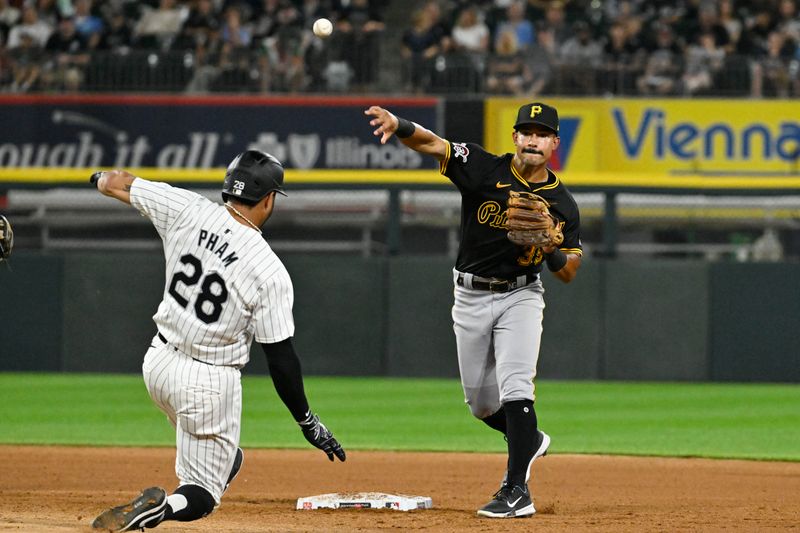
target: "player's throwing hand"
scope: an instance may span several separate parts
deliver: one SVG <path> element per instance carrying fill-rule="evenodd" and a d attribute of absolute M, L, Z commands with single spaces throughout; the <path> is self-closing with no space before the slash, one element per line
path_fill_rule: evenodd
<path fill-rule="evenodd" d="M 330 461 L 334 461 L 334 455 L 341 461 L 345 461 L 346 457 L 345 451 L 326 426 L 322 423 L 317 415 L 309 411 L 307 416 L 304 420 L 299 422 L 302 432 L 307 441 L 327 454 Z"/>
<path fill-rule="evenodd" d="M 374 117 L 370 122 L 370 126 L 377 126 L 373 133 L 376 136 L 381 136 L 380 143 L 385 144 L 397 130 L 399 122 L 397 117 L 387 110 L 378 106 L 371 106 L 363 113 Z"/>

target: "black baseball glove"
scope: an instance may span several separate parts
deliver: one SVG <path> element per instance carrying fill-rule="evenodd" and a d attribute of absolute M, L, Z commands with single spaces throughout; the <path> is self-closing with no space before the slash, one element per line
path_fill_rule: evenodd
<path fill-rule="evenodd" d="M 13 230 L 10 221 L 4 216 L 0 214 L 0 261 L 6 260 L 12 253 L 14 242 Z"/>
<path fill-rule="evenodd" d="M 346 453 L 342 447 L 323 423 L 321 423 L 317 415 L 309 411 L 308 415 L 305 420 L 299 422 L 302 432 L 307 441 L 327 454 L 330 461 L 334 461 L 334 455 L 341 461 L 345 461 L 346 457 Z"/>

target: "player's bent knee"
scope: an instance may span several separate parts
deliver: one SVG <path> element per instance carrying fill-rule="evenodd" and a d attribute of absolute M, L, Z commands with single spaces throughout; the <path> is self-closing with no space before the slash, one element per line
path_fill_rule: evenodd
<path fill-rule="evenodd" d="M 469 404 L 469 407 L 472 415 L 476 418 L 481 419 L 485 419 L 489 417 L 499 410 L 501 404 L 493 404 L 492 405 L 484 404 L 477 405 Z"/>
<path fill-rule="evenodd" d="M 176 489 L 174 494 L 182 495 L 186 500 L 186 506 L 181 509 L 174 509 L 170 519 L 180 521 L 193 521 L 204 517 L 210 514 L 215 508 L 215 501 L 211 493 L 207 490 L 197 485 L 183 485 Z"/>

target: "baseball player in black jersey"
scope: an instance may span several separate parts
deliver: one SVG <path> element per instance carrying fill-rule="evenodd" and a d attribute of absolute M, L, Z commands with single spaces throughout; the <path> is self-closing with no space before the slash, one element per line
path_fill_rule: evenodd
<path fill-rule="evenodd" d="M 366 110 L 375 134 L 384 145 L 394 134 L 410 149 L 435 157 L 440 163 L 440 171 L 454 183 L 462 195 L 460 247 L 453 274 L 455 299 L 452 311 L 461 379 L 466 401 L 473 415 L 505 435 L 508 445 L 507 470 L 499 491 L 478 511 L 479 515 L 494 518 L 529 516 L 536 512 L 527 486 L 533 461 L 546 453 L 551 437 L 538 429 L 534 405 L 534 386 L 544 311 L 543 289 L 540 277 L 545 265 L 562 282 L 568 283 L 575 278 L 582 258 L 579 211 L 572 196 L 561 181 L 547 166 L 559 143 L 559 121 L 556 109 L 543 103 L 531 103 L 520 107 L 512 136 L 515 152 L 502 155 L 491 154 L 477 144 L 451 142 L 376 105 Z M 539 195 L 548 204 L 555 230 L 563 233 L 563 241 L 558 244 L 522 246 L 510 240 L 507 208 L 512 191 L 516 194 Z"/>

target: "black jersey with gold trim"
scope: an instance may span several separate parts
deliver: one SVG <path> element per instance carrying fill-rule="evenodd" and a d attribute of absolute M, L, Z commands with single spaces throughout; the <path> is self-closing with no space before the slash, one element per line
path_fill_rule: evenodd
<path fill-rule="evenodd" d="M 544 258 L 540 249 L 520 247 L 508 240 L 506 227 L 507 217 L 506 210 L 510 191 L 528 191 L 542 196 L 550 205 L 550 211 L 560 222 L 565 239 L 559 249 L 567 253 L 582 254 L 579 210 L 574 198 L 557 176 L 548 169 L 548 180 L 543 183 L 530 183 L 523 179 L 512 165 L 513 154 L 509 153 L 500 156 L 487 152 L 482 146 L 471 143 L 456 143 L 448 141 L 446 157 L 440 162 L 440 172 L 451 180 L 462 194 L 460 243 L 456 266 L 457 270 L 485 277 L 511 279 L 523 274 L 541 272 Z"/>

